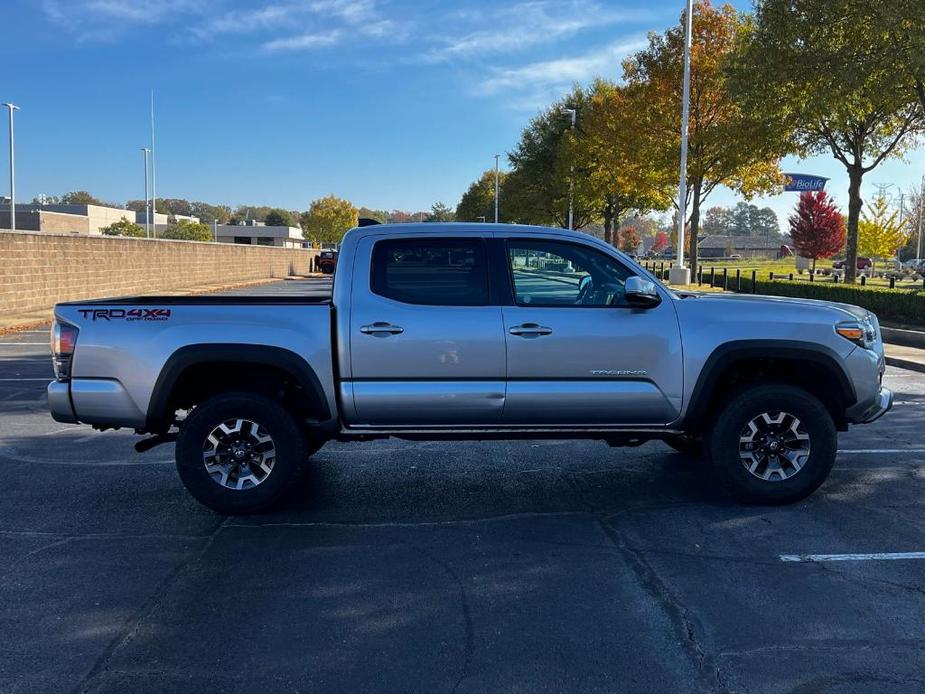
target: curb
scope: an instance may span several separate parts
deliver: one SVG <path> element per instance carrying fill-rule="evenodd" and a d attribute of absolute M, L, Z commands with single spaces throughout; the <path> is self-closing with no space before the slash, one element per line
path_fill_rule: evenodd
<path fill-rule="evenodd" d="M 886 364 L 895 367 L 918 372 L 925 373 L 925 364 L 920 363 L 894 357 L 886 356 L 885 359 Z"/>
<path fill-rule="evenodd" d="M 887 327 L 881 326 L 881 332 L 883 341 L 887 343 L 916 348 L 925 349 L 925 332 L 913 330 Z"/>

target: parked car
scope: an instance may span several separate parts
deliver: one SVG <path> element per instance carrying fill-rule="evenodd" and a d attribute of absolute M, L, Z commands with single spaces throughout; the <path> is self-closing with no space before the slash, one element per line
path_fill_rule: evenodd
<path fill-rule="evenodd" d="M 925 268 L 925 259 L 915 258 L 906 261 L 902 263 L 903 268 L 917 272 L 922 272 Z"/>
<path fill-rule="evenodd" d="M 333 274 L 336 268 L 338 255 L 338 251 L 334 250 L 321 250 L 317 259 L 317 264 L 318 270 L 324 274 Z"/>
<path fill-rule="evenodd" d="M 873 265 L 871 258 L 857 256 L 856 266 L 858 270 L 864 270 L 872 267 Z M 835 269 L 844 269 L 846 260 L 844 259 L 833 261 L 832 267 Z"/>
<path fill-rule="evenodd" d="M 844 304 L 742 295 L 675 293 L 610 245 L 580 232 L 527 226 L 430 224 L 374 226 L 350 230 L 342 241 L 343 267 L 334 276 L 332 299 L 284 296 L 223 296 L 135 297 L 61 303 L 54 308 L 53 355 L 56 378 L 48 387 L 48 402 L 54 420 L 106 429 L 123 426 L 151 436 L 136 443 L 138 452 L 174 440 L 178 475 L 195 499 L 224 514 L 268 509 L 292 485 L 299 467 L 326 442 L 380 439 L 600 439 L 613 446 L 634 446 L 655 438 L 683 451 L 702 450 L 720 479 L 745 500 L 785 504 L 807 496 L 825 480 L 835 461 L 838 431 L 877 419 L 892 407 L 892 392 L 881 385 L 885 359 L 877 318 L 867 310 Z"/>

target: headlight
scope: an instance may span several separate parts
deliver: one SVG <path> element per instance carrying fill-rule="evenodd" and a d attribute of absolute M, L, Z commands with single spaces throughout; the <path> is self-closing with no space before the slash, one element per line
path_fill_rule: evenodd
<path fill-rule="evenodd" d="M 877 341 L 877 331 L 873 323 L 869 318 L 861 321 L 851 321 L 839 323 L 835 326 L 836 332 L 843 337 L 853 342 L 864 349 L 873 349 Z"/>

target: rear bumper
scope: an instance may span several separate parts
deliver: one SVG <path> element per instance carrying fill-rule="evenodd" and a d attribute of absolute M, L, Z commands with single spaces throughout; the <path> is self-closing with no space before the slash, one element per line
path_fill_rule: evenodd
<path fill-rule="evenodd" d="M 70 397 L 68 382 L 52 381 L 47 387 L 47 396 L 49 409 L 52 417 L 55 421 L 63 423 L 78 423 Z"/>
<path fill-rule="evenodd" d="M 894 397 L 893 393 L 889 388 L 881 387 L 873 400 L 858 404 L 848 410 L 847 415 L 848 421 L 852 423 L 859 424 L 869 423 L 875 421 L 891 409 Z"/>

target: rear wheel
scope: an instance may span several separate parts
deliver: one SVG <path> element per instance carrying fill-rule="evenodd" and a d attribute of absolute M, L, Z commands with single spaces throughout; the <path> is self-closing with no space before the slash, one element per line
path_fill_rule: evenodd
<path fill-rule="evenodd" d="M 807 497 L 824 482 L 834 464 L 837 448 L 837 433 L 831 415 L 822 403 L 808 392 L 793 386 L 772 384 L 751 387 L 729 400 L 719 413 L 712 428 L 704 438 L 706 456 L 711 462 L 721 480 L 744 501 L 755 503 L 788 503 Z"/>
<path fill-rule="evenodd" d="M 308 456 L 305 438 L 291 415 L 276 401 L 257 394 L 245 393 L 228 393 L 212 397 L 196 407 L 186 419 L 177 440 L 176 453 L 176 466 L 184 486 L 201 503 L 222 514 L 242 514 L 268 509 L 289 490 L 301 464 Z"/>

